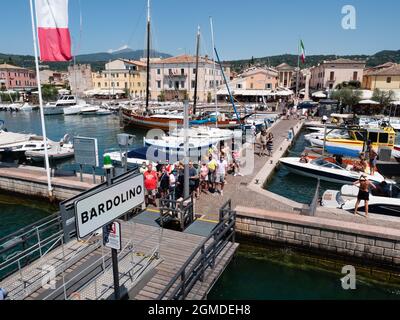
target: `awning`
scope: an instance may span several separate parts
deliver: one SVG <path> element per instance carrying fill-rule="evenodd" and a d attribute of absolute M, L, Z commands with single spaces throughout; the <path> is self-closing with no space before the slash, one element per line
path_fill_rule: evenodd
<path fill-rule="evenodd" d="M 362 100 L 358 103 L 361 105 L 379 105 L 380 103 L 373 100 L 367 99 L 366 100 Z"/>
<path fill-rule="evenodd" d="M 313 92 L 312 97 L 319 98 L 327 98 L 327 96 L 324 92 L 320 91 L 314 93 Z"/>

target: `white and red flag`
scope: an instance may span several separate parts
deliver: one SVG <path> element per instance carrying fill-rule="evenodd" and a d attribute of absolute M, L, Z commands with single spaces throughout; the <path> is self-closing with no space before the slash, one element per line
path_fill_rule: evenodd
<path fill-rule="evenodd" d="M 68 26 L 68 0 L 35 0 L 38 33 L 40 53 L 40 61 L 68 61 L 72 59 L 71 50 L 71 38 Z"/>

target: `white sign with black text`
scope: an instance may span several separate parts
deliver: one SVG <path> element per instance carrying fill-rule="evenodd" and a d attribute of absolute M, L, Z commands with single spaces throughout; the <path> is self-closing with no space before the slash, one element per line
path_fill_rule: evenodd
<path fill-rule="evenodd" d="M 104 226 L 112 222 L 136 207 L 141 205 L 144 201 L 144 180 L 143 175 L 137 175 L 127 180 L 120 182 L 82 200 L 78 200 L 75 204 L 75 210 L 77 233 L 79 238 L 83 238 L 100 229 Z"/>

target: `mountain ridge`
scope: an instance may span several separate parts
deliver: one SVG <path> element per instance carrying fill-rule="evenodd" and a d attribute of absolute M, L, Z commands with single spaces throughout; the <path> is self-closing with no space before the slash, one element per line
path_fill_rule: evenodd
<path fill-rule="evenodd" d="M 345 58 L 357 60 L 365 60 L 368 67 L 376 66 L 388 62 L 400 63 L 400 50 L 383 50 L 371 55 L 360 54 L 358 55 L 311 55 L 306 57 L 306 63 L 301 65 L 301 67 L 310 67 L 318 64 L 325 60 L 332 60 L 338 58 Z M 78 55 L 76 61 L 83 64 L 90 64 L 95 72 L 104 68 L 104 64 L 111 60 L 121 58 L 126 59 L 138 60 L 145 55 L 145 50 L 135 50 L 128 48 L 124 48 L 114 52 L 102 52 Z M 237 60 L 228 60 L 223 62 L 229 63 L 234 71 L 239 72 L 251 65 L 258 65 L 276 66 L 282 63 L 286 63 L 292 66 L 297 66 L 298 55 L 294 54 L 283 54 L 256 58 Z M 10 63 L 18 66 L 30 68 L 34 68 L 34 57 L 30 55 L 6 54 L 0 53 L 0 63 Z M 63 62 L 59 63 L 44 63 L 52 69 L 61 71 L 65 71 L 72 62 Z M 166 58 L 172 56 L 169 54 L 153 50 L 151 50 L 151 57 L 159 57 Z"/>

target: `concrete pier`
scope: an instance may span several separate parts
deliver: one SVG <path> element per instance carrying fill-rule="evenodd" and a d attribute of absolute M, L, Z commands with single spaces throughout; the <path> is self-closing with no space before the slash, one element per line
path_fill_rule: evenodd
<path fill-rule="evenodd" d="M 202 194 L 200 198 L 196 203 L 196 212 L 205 215 L 205 219 L 215 220 L 218 215 L 218 209 L 226 199 L 232 199 L 234 205 L 239 205 L 253 207 L 262 209 L 267 207 L 271 210 L 275 210 L 287 212 L 293 212 L 294 208 L 303 208 L 304 206 L 277 195 L 264 189 L 264 184 L 272 175 L 275 171 L 280 159 L 287 151 L 294 141 L 288 141 L 288 134 L 289 130 L 293 129 L 296 137 L 302 129 L 303 122 L 299 120 L 280 120 L 268 131 L 274 134 L 274 149 L 272 157 L 260 157 L 258 154 L 258 146 L 255 147 L 254 163 L 254 169 L 251 174 L 241 177 L 226 176 L 226 184 L 223 197 L 218 194 Z"/>
<path fill-rule="evenodd" d="M 42 168 L 26 166 L 17 166 L 0 163 L 0 190 L 9 192 L 41 198 L 49 198 L 46 171 Z M 93 183 L 93 175 L 83 175 L 83 182 L 80 181 L 80 177 L 78 175 L 68 176 L 55 176 L 51 178 L 52 183 L 54 200 L 63 201 L 81 193 L 95 186 Z M 99 184 L 100 182 L 100 177 L 96 177 Z"/>

